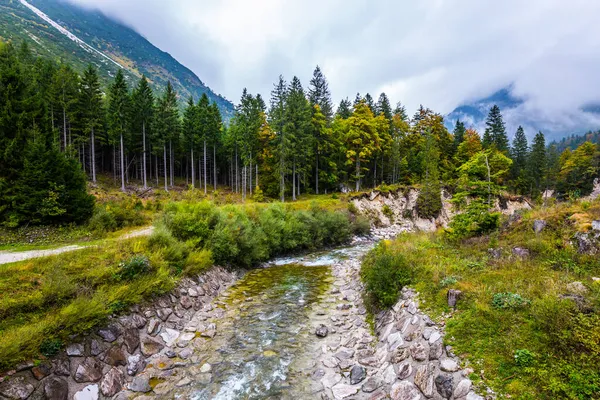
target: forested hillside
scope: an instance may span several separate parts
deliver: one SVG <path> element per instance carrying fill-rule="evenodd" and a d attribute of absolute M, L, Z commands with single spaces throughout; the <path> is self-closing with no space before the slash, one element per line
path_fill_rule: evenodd
<path fill-rule="evenodd" d="M 84 174 L 94 183 L 100 173 L 111 176 L 124 192 L 130 183 L 163 188 L 167 191 L 179 184 L 200 186 L 205 193 L 222 185 L 242 195 L 295 200 L 302 193 L 327 193 L 362 189 L 393 184 L 423 185 L 418 212 L 425 217 L 435 217 L 441 208 L 440 193 L 442 185 L 452 192 L 489 198 L 503 190 L 536 198 L 546 189 L 555 189 L 559 198 L 575 198 L 590 193 L 598 173 L 599 152 L 595 144 L 585 142 L 575 149 L 559 153 L 555 144 L 547 148 L 543 133 L 538 132 L 530 145 L 523 129 L 518 128 L 513 143 L 509 143 L 500 108 L 492 106 L 482 135 L 458 122 L 453 133 L 445 129 L 443 116 L 421 105 L 411 119 L 400 102 L 393 109 L 385 92 L 375 101 L 370 94 L 357 95 L 353 103 L 344 98 L 334 112 L 326 78 L 317 66 L 306 90 L 296 76 L 288 84 L 282 76 L 276 81 L 268 105 L 260 94 L 253 95 L 244 90 L 229 127 L 224 125 L 218 106 L 205 95 L 198 98 L 190 97 L 183 113 L 178 112 L 176 89 L 168 83 L 165 92 L 154 92 L 145 76 L 130 86 L 121 69 L 103 92 L 97 68 L 89 65 L 81 75 L 70 65 L 34 55 L 25 41 L 18 49 L 11 43 L 2 45 L 0 52 L 0 94 L 2 98 L 0 144 L 3 149 L 0 172 L 3 189 L 0 201 L 0 218 L 4 224 L 15 226 L 24 223 L 49 223 L 67 220 L 83 221 L 90 213 L 88 200 L 80 200 L 78 195 L 85 197 Z M 75 202 L 86 211 L 76 212 L 68 208 Z M 67 165 L 64 173 L 53 170 Z"/>
<path fill-rule="evenodd" d="M 197 98 L 204 94 L 217 104 L 225 118 L 232 117 L 233 105 L 223 97 L 216 94 L 190 70 L 178 62 L 169 54 L 158 49 L 135 31 L 108 17 L 99 12 L 83 9 L 64 1 L 55 0 L 29 1 L 6 0 L 0 3 L 0 39 L 9 40 L 18 43 L 25 39 L 29 41 L 32 52 L 36 55 L 50 58 L 57 62 L 63 61 L 70 64 L 77 72 L 82 73 L 90 63 L 97 68 L 101 86 L 105 89 L 121 67 L 126 79 L 132 86 L 143 74 L 147 77 L 152 88 L 156 91 L 163 91 L 169 81 L 176 90 L 182 105 L 190 95 Z M 35 13 L 28 5 L 38 9 L 54 22 L 81 41 L 69 36 Z"/>

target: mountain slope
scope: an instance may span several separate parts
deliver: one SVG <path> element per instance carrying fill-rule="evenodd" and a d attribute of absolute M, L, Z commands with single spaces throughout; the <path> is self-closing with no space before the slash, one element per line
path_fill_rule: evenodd
<path fill-rule="evenodd" d="M 203 93 L 207 94 L 210 100 L 217 103 L 224 117 L 229 119 L 233 114 L 233 104 L 210 89 L 190 70 L 178 62 L 169 54 L 160 50 L 135 31 L 108 17 L 97 11 L 90 11 L 59 0 L 0 0 L 0 39 L 9 40 L 17 43 L 26 38 L 34 53 L 57 60 L 63 60 L 73 65 L 80 71 L 89 63 L 98 67 L 104 85 L 107 85 L 121 66 L 126 72 L 126 79 L 133 85 L 142 74 L 146 74 L 156 92 L 161 92 L 169 79 L 183 102 L 191 95 L 197 100 Z"/>
<path fill-rule="evenodd" d="M 528 104 L 527 99 L 521 98 L 514 94 L 512 84 L 487 97 L 468 102 L 456 108 L 450 113 L 445 116 L 446 125 L 449 129 L 453 129 L 457 119 L 463 121 L 467 126 L 476 128 L 482 134 L 484 130 L 486 118 L 491 107 L 495 104 L 499 106 L 504 117 L 508 134 L 512 138 L 518 126 L 523 126 L 528 137 L 532 138 L 538 131 L 542 131 L 548 140 L 556 140 L 573 135 L 580 135 L 590 131 L 594 131 L 600 129 L 600 106 L 592 104 L 573 110 L 558 112 L 549 112 L 535 108 Z"/>

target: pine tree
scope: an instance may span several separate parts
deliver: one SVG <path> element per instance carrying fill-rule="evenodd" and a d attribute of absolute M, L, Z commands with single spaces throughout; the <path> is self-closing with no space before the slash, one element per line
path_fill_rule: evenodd
<path fill-rule="evenodd" d="M 198 139 L 202 143 L 203 151 L 203 167 L 199 171 L 204 182 L 204 193 L 207 194 L 207 143 L 209 139 L 210 131 L 211 117 L 209 108 L 210 106 L 210 102 L 206 93 L 203 93 L 198 102 L 196 108 Z"/>
<path fill-rule="evenodd" d="M 372 97 L 369 93 L 367 93 L 364 98 L 364 100 L 367 105 L 373 114 L 374 116 L 378 114 L 377 108 Z"/>
<path fill-rule="evenodd" d="M 342 99 L 337 109 L 336 114 L 340 116 L 341 118 L 346 119 L 350 117 L 352 113 L 352 105 L 349 100 L 347 98 L 343 99 Z"/>
<path fill-rule="evenodd" d="M 496 149 L 506 155 L 509 153 L 509 143 L 502 115 L 498 106 L 494 105 L 490 110 L 486 122 L 486 127 L 483 144 L 484 144 L 484 148 L 488 148 L 489 146 L 494 145 Z"/>
<path fill-rule="evenodd" d="M 213 188 L 216 192 L 217 188 L 217 154 L 216 150 L 220 143 L 220 136 L 222 128 L 222 117 L 219 109 L 217 104 L 214 101 L 209 108 L 209 132 L 208 134 L 209 142 L 212 146 L 213 150 Z"/>
<path fill-rule="evenodd" d="M 118 141 L 120 150 L 120 163 L 121 185 L 121 190 L 125 192 L 125 164 L 124 157 L 125 153 L 124 144 L 124 137 L 128 134 L 127 127 L 129 126 L 130 106 L 130 101 L 127 84 L 121 69 L 119 69 L 112 84 L 109 89 L 108 117 L 109 125 L 109 129 L 114 141 Z"/>
<path fill-rule="evenodd" d="M 183 120 L 183 134 L 187 149 L 190 153 L 191 173 L 191 184 L 193 190 L 195 187 L 195 166 L 194 151 L 196 142 L 198 141 L 197 110 L 192 96 L 190 96 L 184 111 Z"/>
<path fill-rule="evenodd" d="M 275 136 L 275 144 L 276 150 L 279 160 L 278 168 L 280 185 L 280 198 L 283 203 L 285 200 L 285 177 L 288 171 L 287 159 L 289 152 L 289 140 L 286 135 L 284 130 L 285 120 L 285 110 L 287 91 L 287 85 L 283 77 L 280 74 L 278 81 L 275 85 L 271 93 L 269 116 L 269 125 L 274 130 Z"/>
<path fill-rule="evenodd" d="M 62 65 L 54 76 L 52 84 L 52 90 L 53 104 L 57 110 L 60 110 L 61 116 L 63 139 L 63 151 L 66 151 L 68 146 L 67 131 L 70 124 L 75 118 L 77 110 L 77 105 L 79 90 L 79 75 L 68 65 Z"/>
<path fill-rule="evenodd" d="M 520 125 L 515 134 L 515 135 L 510 153 L 513 162 L 511 170 L 511 177 L 514 183 L 513 185 L 518 191 L 522 192 L 527 189 L 526 171 L 529 152 L 527 139 L 523 129 Z"/>
<path fill-rule="evenodd" d="M 147 159 L 147 147 L 146 132 L 148 127 L 150 127 L 154 116 L 154 95 L 145 76 L 142 76 L 132 97 L 133 103 L 133 118 L 136 124 L 136 129 L 141 128 L 142 134 L 142 177 L 144 190 L 147 187 L 147 167 L 146 163 Z"/>
<path fill-rule="evenodd" d="M 400 103 L 402 102 L 398 102 L 393 112 L 393 114 L 398 116 L 401 120 L 408 122 L 408 115 L 407 115 L 405 107 Z"/>
<path fill-rule="evenodd" d="M 383 113 L 384 117 L 389 121 L 391 122 L 393 116 L 391 107 L 390 102 L 386 94 L 382 92 L 379 97 L 376 108 L 378 112 L 378 114 Z"/>
<path fill-rule="evenodd" d="M 324 146 L 324 142 L 326 135 L 327 123 L 325 115 L 321 111 L 319 104 L 314 104 L 313 107 L 310 129 L 311 134 L 314 139 L 315 147 L 315 193 L 319 195 L 319 162 L 321 153 L 326 146 Z"/>
<path fill-rule="evenodd" d="M 461 120 L 457 120 L 454 129 L 453 134 L 454 138 L 453 145 L 453 153 L 455 154 L 458 149 L 458 148 L 462 142 L 463 142 L 466 129 L 464 124 Z"/>
<path fill-rule="evenodd" d="M 307 151 L 310 145 L 307 135 L 310 122 L 310 106 L 305 96 L 300 80 L 295 76 L 291 82 L 286 98 L 284 131 L 290 144 L 289 148 L 292 161 L 292 200 L 296 200 L 297 189 L 300 185 L 299 177 L 301 173 L 305 172 L 303 162 Z"/>
<path fill-rule="evenodd" d="M 545 138 L 542 132 L 538 132 L 534 138 L 529 159 L 528 172 L 533 184 L 532 189 L 532 195 L 538 193 L 542 187 L 543 179 L 546 169 L 546 151 Z"/>
<path fill-rule="evenodd" d="M 168 181 L 167 176 L 168 172 L 167 151 L 167 145 L 173 138 L 178 136 L 179 132 L 179 118 L 177 104 L 177 97 L 170 80 L 163 95 L 158 101 L 156 111 L 155 126 L 153 130 L 157 153 L 162 146 L 164 181 L 164 189 L 168 192 Z"/>
<path fill-rule="evenodd" d="M 355 190 L 360 192 L 361 183 L 361 179 L 364 175 L 363 172 L 369 169 L 364 167 L 368 162 L 379 144 L 379 140 L 374 122 L 374 118 L 372 113 L 365 101 L 360 101 L 354 108 L 352 116 L 345 121 L 344 131 L 345 135 L 344 139 L 346 148 L 346 164 L 354 167 Z"/>
<path fill-rule="evenodd" d="M 308 90 L 308 98 L 312 108 L 315 105 L 319 105 L 321 113 L 325 116 L 327 124 L 331 123 L 333 116 L 333 109 L 331 97 L 327 81 L 318 65 L 313 72 L 313 76 L 310 82 Z"/>
<path fill-rule="evenodd" d="M 78 114 L 80 119 L 80 123 L 85 134 L 89 135 L 90 139 L 90 144 L 92 177 L 92 181 L 96 183 L 96 159 L 95 144 L 96 140 L 95 136 L 96 130 L 100 128 L 103 124 L 103 116 L 102 93 L 100 89 L 99 77 L 98 77 L 96 69 L 90 64 L 84 72 L 80 83 L 79 94 L 77 101 Z"/>

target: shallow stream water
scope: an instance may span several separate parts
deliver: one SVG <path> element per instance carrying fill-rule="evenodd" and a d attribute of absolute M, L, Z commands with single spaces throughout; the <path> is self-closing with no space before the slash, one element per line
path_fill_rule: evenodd
<path fill-rule="evenodd" d="M 308 399 L 314 391 L 313 382 L 310 375 L 314 373 L 316 353 L 320 351 L 319 342 L 314 333 L 314 327 L 325 320 L 329 314 L 328 309 L 334 310 L 336 300 L 331 288 L 336 281 L 331 269 L 334 264 L 359 258 L 373 245 L 364 244 L 351 247 L 321 252 L 297 258 L 285 258 L 273 260 L 267 267 L 251 271 L 220 296 L 215 305 L 223 310 L 216 322 L 219 333 L 214 338 L 207 340 L 204 347 L 198 353 L 203 355 L 203 362 L 211 365 L 212 378 L 208 381 L 193 381 L 191 385 L 176 391 L 175 398 L 189 398 L 198 400 L 213 399 Z"/>

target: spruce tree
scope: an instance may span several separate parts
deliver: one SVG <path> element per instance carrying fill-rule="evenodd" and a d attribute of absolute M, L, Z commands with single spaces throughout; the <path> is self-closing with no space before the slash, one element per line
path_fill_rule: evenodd
<path fill-rule="evenodd" d="M 142 76 L 132 96 L 133 104 L 133 118 L 137 129 L 140 129 L 142 133 L 142 176 L 143 185 L 144 189 L 147 188 L 147 142 L 146 137 L 147 130 L 151 125 L 154 114 L 154 95 L 145 76 Z"/>
<path fill-rule="evenodd" d="M 183 116 L 183 135 L 187 149 L 190 153 L 191 175 L 191 183 L 192 189 L 195 188 L 195 160 L 194 155 L 195 145 L 198 140 L 197 112 L 195 103 L 193 97 L 190 95 Z"/>
<path fill-rule="evenodd" d="M 154 141 L 157 146 L 157 156 L 162 146 L 164 181 L 164 189 L 168 192 L 168 181 L 167 176 L 168 172 L 167 151 L 167 144 L 175 137 L 179 136 L 179 114 L 177 104 L 177 96 L 170 81 L 169 80 L 165 91 L 158 101 L 156 111 L 155 126 L 153 130 L 154 136 Z"/>
<path fill-rule="evenodd" d="M 275 152 L 278 157 L 279 161 L 277 168 L 279 176 L 280 190 L 280 201 L 285 202 L 285 177 L 288 172 L 287 158 L 289 153 L 289 141 L 284 131 L 285 119 L 285 108 L 287 92 L 287 84 L 281 74 L 271 93 L 269 116 L 268 122 L 275 134 Z"/>
<path fill-rule="evenodd" d="M 457 153 L 456 152 L 461 143 L 463 142 L 466 129 L 464 124 L 462 121 L 458 120 L 457 119 L 453 133 L 454 138 L 453 145 L 453 153 Z"/>
<path fill-rule="evenodd" d="M 99 78 L 96 70 L 92 65 L 88 65 L 82 77 L 79 89 L 79 95 L 77 101 L 78 113 L 80 120 L 81 127 L 86 135 L 89 135 L 90 141 L 90 154 L 92 174 L 92 181 L 96 183 L 96 154 L 95 150 L 96 136 L 96 132 L 103 124 L 104 117 L 103 113 L 102 94 L 100 87 Z"/>
<path fill-rule="evenodd" d="M 483 142 L 485 149 L 493 145 L 499 151 L 506 155 L 509 153 L 509 142 L 500 108 L 495 104 L 490 110 L 486 122 L 486 128 Z"/>
<path fill-rule="evenodd" d="M 321 112 L 325 117 L 327 124 L 331 123 L 333 116 L 333 109 L 331 97 L 327 81 L 318 65 L 313 72 L 313 76 L 310 82 L 308 90 L 308 96 L 311 107 L 318 104 Z"/>
<path fill-rule="evenodd" d="M 408 116 L 406 110 L 406 108 L 400 103 L 402 102 L 398 102 L 396 105 L 396 106 L 393 113 L 398 116 L 401 120 L 408 122 Z"/>
<path fill-rule="evenodd" d="M 523 128 L 519 125 L 514 137 L 510 154 L 513 161 L 511 172 L 511 177 L 513 181 L 513 185 L 517 190 L 521 192 L 527 189 L 526 169 L 529 152 L 527 139 L 525 134 Z"/>
<path fill-rule="evenodd" d="M 350 117 L 352 113 L 352 104 L 347 98 L 343 99 L 342 99 L 337 109 L 336 114 L 342 118 L 342 119 L 346 119 Z"/>
<path fill-rule="evenodd" d="M 367 105 L 373 114 L 374 116 L 378 114 L 378 111 L 376 106 L 372 97 L 369 93 L 367 93 L 364 98 L 364 100 Z"/>
<path fill-rule="evenodd" d="M 76 117 L 79 88 L 79 75 L 68 65 L 62 65 L 54 76 L 51 89 L 53 100 L 53 105 L 60 114 L 60 119 L 62 127 L 62 145 L 63 151 L 67 151 L 68 141 L 67 135 L 68 127 Z"/>
<path fill-rule="evenodd" d="M 534 138 L 529 157 L 529 162 L 528 169 L 529 175 L 532 181 L 532 186 L 531 195 L 538 194 L 541 188 L 542 188 L 543 178 L 546 171 L 546 151 L 545 138 L 541 130 Z"/>
<path fill-rule="evenodd" d="M 118 142 L 120 151 L 120 162 L 121 190 L 125 192 L 125 147 L 125 136 L 129 134 L 128 130 L 130 113 L 130 107 L 131 107 L 127 84 L 121 69 L 119 69 L 112 84 L 109 88 L 108 119 L 109 125 L 109 132 L 111 133 L 113 141 Z"/>

